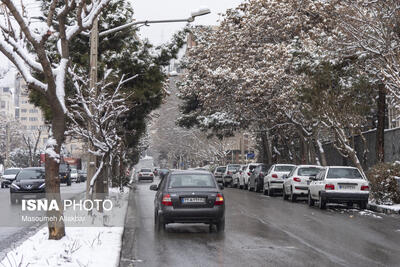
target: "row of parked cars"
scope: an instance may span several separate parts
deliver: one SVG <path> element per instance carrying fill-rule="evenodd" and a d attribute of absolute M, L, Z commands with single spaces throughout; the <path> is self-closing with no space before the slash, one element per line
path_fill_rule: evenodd
<path fill-rule="evenodd" d="M 29 168 L 10 168 L 5 170 L 0 180 L 1 188 L 10 188 L 10 202 L 13 204 L 19 200 L 26 197 L 29 198 L 40 198 L 44 196 L 45 190 L 45 167 L 31 167 Z M 74 169 L 65 168 L 60 164 L 59 174 L 59 178 L 61 183 L 66 183 L 69 187 L 72 181 L 79 182 L 86 180 L 86 172 L 80 171 L 73 171 Z M 76 172 L 76 176 L 72 175 Z"/>
<path fill-rule="evenodd" d="M 309 206 L 314 206 L 317 202 L 320 209 L 325 209 L 327 203 L 345 203 L 349 206 L 353 206 L 353 204 L 358 204 L 361 209 L 365 209 L 367 205 L 369 196 L 369 184 L 364 174 L 354 167 L 305 165 L 277 164 L 270 166 L 260 163 L 252 163 L 247 165 L 229 164 L 226 166 L 219 166 L 215 169 L 214 174 L 218 182 L 225 185 L 257 192 L 262 192 L 266 195 L 273 196 L 280 194 L 284 200 L 296 201 L 298 197 L 302 197 L 307 198 Z"/>

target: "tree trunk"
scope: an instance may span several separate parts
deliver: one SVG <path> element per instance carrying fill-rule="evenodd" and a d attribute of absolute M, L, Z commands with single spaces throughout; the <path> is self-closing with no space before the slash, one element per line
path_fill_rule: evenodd
<path fill-rule="evenodd" d="M 317 144 L 319 149 L 319 153 L 321 161 L 321 165 L 323 166 L 327 166 L 326 154 L 325 153 L 322 143 L 321 144 L 320 140 L 316 139 Z"/>
<path fill-rule="evenodd" d="M 376 159 L 378 163 L 384 162 L 384 136 L 385 122 L 386 100 L 386 94 L 385 87 L 383 84 L 379 84 L 381 85 L 378 85 L 378 91 L 377 112 L 377 117 L 378 121 L 376 135 Z"/>
<path fill-rule="evenodd" d="M 45 168 L 46 178 L 45 176 L 46 192 L 46 197 L 49 202 L 56 201 L 60 210 L 53 210 L 47 211 L 47 216 L 51 218 L 57 218 L 53 221 L 49 220 L 48 224 L 49 234 L 49 239 L 58 240 L 65 236 L 65 227 L 63 219 L 62 221 L 63 213 L 63 206 L 61 201 L 60 190 L 59 167 L 60 158 L 57 159 L 46 153 Z M 53 110 L 52 127 L 52 133 L 51 137 L 56 140 L 56 144 L 53 148 L 54 152 L 61 157 L 60 152 L 62 144 L 64 140 L 65 123 L 65 119 L 63 111 L 59 106 L 53 105 L 56 106 Z"/>

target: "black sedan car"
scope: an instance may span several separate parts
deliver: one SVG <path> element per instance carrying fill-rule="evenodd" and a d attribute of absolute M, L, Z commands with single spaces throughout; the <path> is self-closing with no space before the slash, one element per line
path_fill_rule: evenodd
<path fill-rule="evenodd" d="M 10 185 L 10 200 L 12 204 L 16 204 L 17 200 L 26 199 L 33 199 L 40 198 L 44 197 L 45 193 L 45 169 L 42 167 L 33 167 L 31 168 L 27 168 L 20 170 L 16 177 L 15 181 Z"/>
<path fill-rule="evenodd" d="M 173 223 L 202 223 L 209 224 L 211 229 L 212 225 L 216 225 L 218 232 L 224 231 L 225 225 L 225 204 L 224 197 L 213 175 L 207 171 L 172 171 L 161 181 L 159 185 L 153 185 L 149 188 L 157 192 L 155 198 L 155 225 L 157 230 L 163 230 L 166 224 Z"/>

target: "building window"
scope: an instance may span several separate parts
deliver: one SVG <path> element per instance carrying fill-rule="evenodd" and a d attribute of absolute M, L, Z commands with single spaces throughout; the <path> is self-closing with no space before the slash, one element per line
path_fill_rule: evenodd
<path fill-rule="evenodd" d="M 389 107 L 388 112 L 389 125 L 389 129 L 394 128 L 400 127 L 400 110 L 395 108 L 396 107 Z"/>
<path fill-rule="evenodd" d="M 29 113 L 38 113 L 38 109 L 31 109 L 30 108 Z"/>
<path fill-rule="evenodd" d="M 26 113 L 27 111 L 27 109 L 21 109 L 21 113 Z"/>
<path fill-rule="evenodd" d="M 36 117 L 29 117 L 29 121 L 38 121 L 38 118 Z"/>
<path fill-rule="evenodd" d="M 34 125 L 29 127 L 31 128 L 29 129 L 33 130 L 37 130 L 38 128 L 39 127 Z"/>
<path fill-rule="evenodd" d="M 5 109 L 6 107 L 6 102 L 5 101 L 1 101 L 0 103 L 0 107 L 1 109 Z"/>
<path fill-rule="evenodd" d="M 46 144 L 47 142 L 47 138 L 43 138 L 43 143 Z"/>
<path fill-rule="evenodd" d="M 21 117 L 21 121 L 26 121 L 27 119 L 27 117 Z"/>

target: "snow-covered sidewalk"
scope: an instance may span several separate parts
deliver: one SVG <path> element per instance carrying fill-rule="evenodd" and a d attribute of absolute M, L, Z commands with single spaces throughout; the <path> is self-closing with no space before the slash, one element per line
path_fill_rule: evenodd
<path fill-rule="evenodd" d="M 93 226 L 74 226 L 66 227 L 66 236 L 57 241 L 53 240 L 48 240 L 48 230 L 46 225 L 35 234 L 27 239 L 20 245 L 8 253 L 6 257 L 0 262 L 1 267 L 20 267 L 67 266 L 88 267 L 92 266 L 101 267 L 107 267 L 118 266 L 122 241 L 123 227 L 123 223 L 126 213 L 129 194 L 129 190 L 126 189 L 123 193 L 119 193 L 118 190 L 111 190 L 110 194 L 110 198 L 115 205 L 112 211 L 104 216 L 97 212 L 93 218 Z M 64 215 L 75 214 L 74 212 L 67 210 Z M 108 219 L 104 220 L 105 216 Z"/>
<path fill-rule="evenodd" d="M 368 209 L 374 211 L 383 213 L 388 214 L 400 214 L 400 204 L 388 205 L 380 205 L 375 203 L 371 203 L 371 201 L 368 205 Z"/>

